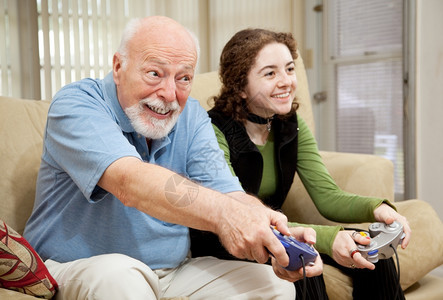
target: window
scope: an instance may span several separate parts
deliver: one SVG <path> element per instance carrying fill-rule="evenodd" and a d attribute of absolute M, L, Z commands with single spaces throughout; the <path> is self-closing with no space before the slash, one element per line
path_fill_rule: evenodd
<path fill-rule="evenodd" d="M 335 143 L 337 151 L 374 154 L 388 158 L 393 162 L 395 170 L 395 190 L 397 198 L 402 198 L 404 191 L 403 140 L 403 73 L 402 69 L 403 27 L 403 2 L 399 0 L 375 0 L 371 1 L 359 0 L 330 0 L 327 9 L 328 31 L 327 60 L 332 78 L 328 94 L 331 101 L 335 101 L 336 124 L 335 129 Z"/>

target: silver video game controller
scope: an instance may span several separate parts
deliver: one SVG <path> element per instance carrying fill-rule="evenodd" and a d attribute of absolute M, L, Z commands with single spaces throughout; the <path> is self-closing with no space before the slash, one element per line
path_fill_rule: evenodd
<path fill-rule="evenodd" d="M 369 245 L 357 245 L 357 247 L 362 256 L 372 263 L 376 263 L 380 259 L 387 259 L 393 256 L 394 251 L 397 247 L 403 240 L 405 236 L 402 224 L 396 221 L 395 220 L 392 224 L 388 224 L 377 222 L 369 225 L 369 234 L 371 238 L 371 241 Z"/>

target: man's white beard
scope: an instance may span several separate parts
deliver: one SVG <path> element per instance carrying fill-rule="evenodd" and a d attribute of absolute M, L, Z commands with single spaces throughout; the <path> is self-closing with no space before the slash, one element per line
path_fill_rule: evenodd
<path fill-rule="evenodd" d="M 153 99 L 145 98 L 132 106 L 125 109 L 125 112 L 135 130 L 135 131 L 149 139 L 159 139 L 165 137 L 175 125 L 180 114 L 180 107 L 177 101 L 164 103 L 166 102 L 159 99 Z M 152 116 L 146 110 L 145 104 L 158 110 L 163 110 L 164 112 L 171 111 L 171 115 L 165 119 L 158 119 Z"/>

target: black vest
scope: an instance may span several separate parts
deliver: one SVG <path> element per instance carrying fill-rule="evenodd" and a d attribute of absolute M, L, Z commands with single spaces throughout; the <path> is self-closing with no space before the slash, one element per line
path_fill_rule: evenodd
<path fill-rule="evenodd" d="M 257 195 L 260 187 L 263 171 L 263 159 L 258 149 L 250 139 L 243 124 L 228 117 L 212 108 L 208 113 L 212 120 L 212 123 L 218 127 L 225 136 L 230 149 L 230 159 L 235 173 L 238 177 L 244 190 L 250 194 Z M 272 196 L 260 200 L 273 209 L 280 209 L 292 184 L 296 170 L 298 141 L 298 126 L 296 114 L 283 121 L 277 118 L 272 121 L 272 125 L 274 133 L 275 152 L 278 174 L 276 193 Z M 214 234 L 191 229 L 191 249 L 193 257 L 202 256 L 213 256 L 224 259 L 235 259 L 224 248 L 219 241 L 218 237 Z"/>
<path fill-rule="evenodd" d="M 230 150 L 230 158 L 232 166 L 242 185 L 245 191 L 253 195 L 257 195 L 260 187 L 263 171 L 263 159 L 258 149 L 250 139 L 243 124 L 235 121 L 231 118 L 228 118 L 221 113 L 213 109 L 208 112 L 213 124 L 217 126 L 225 136 Z M 292 184 L 296 170 L 298 141 L 298 126 L 296 114 L 283 121 L 277 118 L 272 121 L 272 125 L 274 133 L 275 153 L 275 159 L 277 166 L 278 173 L 276 194 L 266 199 L 262 199 L 263 202 L 274 209 L 280 209 Z"/>

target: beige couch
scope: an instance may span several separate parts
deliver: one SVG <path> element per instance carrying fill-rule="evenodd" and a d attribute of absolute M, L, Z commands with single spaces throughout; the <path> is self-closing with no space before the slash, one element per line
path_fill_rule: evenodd
<path fill-rule="evenodd" d="M 42 148 L 42 139 L 49 102 L 1 97 L 0 98 L 0 218 L 21 234 L 33 205 L 36 179 Z M 409 246 L 405 251 L 398 248 L 401 274 L 401 285 L 406 291 L 407 300 L 422 299 L 443 299 L 443 279 L 428 274 L 429 271 L 443 263 L 443 224 L 431 206 L 421 200 L 409 200 L 397 203 L 398 210 L 408 218 L 414 233 Z M 333 177 L 344 190 L 361 194 L 393 199 L 393 166 L 387 159 L 369 155 L 322 152 L 325 163 Z M 284 205 L 284 211 L 291 220 L 307 223 L 326 224 L 332 223 L 322 217 L 313 205 L 297 177 Z M 325 265 L 324 275 L 330 299 L 351 299 L 352 285 L 349 278 L 336 269 Z M 204 107 L 208 107 L 207 99 L 218 92 L 220 84 L 216 73 L 197 74 L 191 95 L 200 100 Z M 298 98 L 301 103 L 299 112 L 314 131 L 314 125 L 306 76 L 302 60 L 296 61 L 298 81 Z M 34 299 L 36 298 L 0 288 L 0 299 Z M 367 229 L 368 224 L 360 224 L 361 229 Z M 373 288 L 369 282 L 367 288 Z"/>

